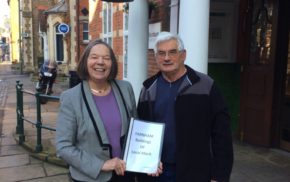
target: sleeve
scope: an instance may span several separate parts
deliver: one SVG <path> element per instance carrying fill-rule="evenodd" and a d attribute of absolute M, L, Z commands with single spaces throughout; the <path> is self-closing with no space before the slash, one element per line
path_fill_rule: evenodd
<path fill-rule="evenodd" d="M 148 98 L 148 94 L 145 87 L 143 87 L 140 93 L 138 102 L 137 106 L 137 110 L 138 116 L 140 119 L 147 120 L 154 120 L 153 115 L 153 111 L 152 107 L 150 103 L 150 99 Z"/>
<path fill-rule="evenodd" d="M 212 179 L 222 182 L 229 181 L 230 176 L 233 164 L 233 152 L 232 135 L 230 125 L 230 117 L 225 103 L 221 94 L 215 84 L 214 84 L 211 91 L 212 118 L 211 139 L 212 154 L 213 160 Z"/>
<path fill-rule="evenodd" d="M 72 166 L 84 174 L 93 178 L 97 178 L 105 161 L 97 157 L 95 154 L 89 153 L 85 150 L 78 147 L 76 144 L 83 141 L 78 141 L 78 135 L 77 137 L 78 130 L 81 124 L 78 124 L 78 121 L 76 113 L 81 111 L 76 111 L 72 102 L 76 98 L 72 98 L 67 94 L 63 93 L 60 98 L 60 109 L 58 114 L 56 130 L 56 139 L 55 137 L 56 145 L 57 155 L 63 159 L 68 165 Z"/>

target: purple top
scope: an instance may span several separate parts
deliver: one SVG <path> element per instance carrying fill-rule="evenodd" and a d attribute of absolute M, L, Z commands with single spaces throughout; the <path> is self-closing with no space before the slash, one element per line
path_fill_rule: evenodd
<path fill-rule="evenodd" d="M 112 147 L 112 157 L 121 157 L 121 147 L 120 143 L 121 131 L 121 124 L 122 126 L 120 113 L 117 102 L 113 93 L 112 89 L 109 94 L 105 96 L 99 96 L 93 95 L 94 100 L 96 104 L 97 108 L 99 112 L 105 128 L 109 141 Z"/>

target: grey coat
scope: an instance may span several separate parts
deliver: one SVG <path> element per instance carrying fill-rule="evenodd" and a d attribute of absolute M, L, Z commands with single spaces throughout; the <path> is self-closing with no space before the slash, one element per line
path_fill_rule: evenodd
<path fill-rule="evenodd" d="M 100 171 L 105 161 L 111 158 L 111 151 L 108 138 L 104 126 L 97 109 L 87 81 L 83 81 L 83 86 L 87 101 L 93 115 L 97 128 L 97 133 L 94 127 L 82 95 L 81 87 L 81 83 L 74 87 L 63 92 L 60 97 L 60 108 L 57 120 L 56 135 L 56 147 L 58 156 L 68 163 L 71 175 L 75 180 L 84 181 L 102 182 L 107 181 L 112 177 L 112 172 L 108 172 Z M 116 80 L 116 81 L 120 88 L 126 104 L 124 104 L 120 94 L 115 83 L 111 83 L 112 89 L 118 104 L 121 116 L 122 125 L 120 141 L 124 138 L 127 133 L 130 117 L 136 117 L 136 106 L 135 99 L 132 87 L 130 83 L 126 81 Z M 126 113 L 125 105 L 126 105 L 129 116 Z"/>

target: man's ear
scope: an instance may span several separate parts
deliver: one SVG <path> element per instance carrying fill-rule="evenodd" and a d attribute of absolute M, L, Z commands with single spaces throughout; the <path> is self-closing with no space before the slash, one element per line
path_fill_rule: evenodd
<path fill-rule="evenodd" d="M 180 55 L 182 60 L 185 61 L 186 57 L 186 50 L 184 49 L 181 54 L 182 55 Z"/>

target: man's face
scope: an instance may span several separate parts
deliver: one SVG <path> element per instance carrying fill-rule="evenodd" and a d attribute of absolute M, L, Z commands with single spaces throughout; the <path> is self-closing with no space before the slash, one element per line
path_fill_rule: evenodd
<path fill-rule="evenodd" d="M 186 54 L 185 50 L 181 51 L 178 50 L 178 46 L 176 41 L 174 40 L 170 40 L 166 41 L 159 43 L 157 47 L 157 51 L 155 55 L 158 68 L 165 74 L 176 75 L 181 72 L 183 72 L 185 57 L 186 59 Z"/>

